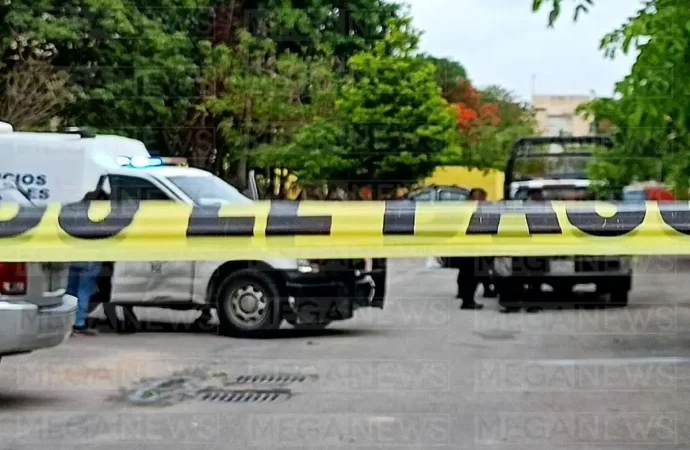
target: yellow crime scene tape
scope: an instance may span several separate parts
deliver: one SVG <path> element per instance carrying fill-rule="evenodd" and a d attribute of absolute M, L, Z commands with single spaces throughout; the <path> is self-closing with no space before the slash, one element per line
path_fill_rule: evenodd
<path fill-rule="evenodd" d="M 139 260 L 256 260 L 276 258 L 326 258 L 462 256 L 651 255 L 690 254 L 690 207 L 688 202 L 621 204 L 602 202 L 483 203 L 469 202 L 423 204 L 404 201 L 369 202 L 258 202 L 253 204 L 201 207 L 153 201 L 136 203 L 95 202 L 91 204 L 55 205 L 44 207 L 25 207 L 6 205 L 0 206 L 0 260 L 8 262 L 132 261 Z"/>

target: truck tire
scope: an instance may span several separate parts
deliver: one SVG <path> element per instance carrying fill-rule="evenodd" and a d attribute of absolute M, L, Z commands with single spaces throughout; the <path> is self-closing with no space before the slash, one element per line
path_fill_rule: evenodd
<path fill-rule="evenodd" d="M 274 314 L 280 301 L 280 292 L 274 281 L 267 275 L 260 271 L 252 269 L 243 269 L 229 274 L 221 283 L 215 299 L 219 324 L 219 333 L 226 336 L 241 337 L 256 337 L 267 331 L 278 329 L 282 320 Z"/>

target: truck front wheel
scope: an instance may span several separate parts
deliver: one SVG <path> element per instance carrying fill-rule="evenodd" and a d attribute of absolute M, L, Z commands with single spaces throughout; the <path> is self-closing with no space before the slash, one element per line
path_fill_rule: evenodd
<path fill-rule="evenodd" d="M 219 323 L 219 330 L 222 335 L 238 337 L 253 337 L 263 332 L 279 328 L 281 320 L 275 317 L 276 304 L 280 303 L 280 293 L 275 283 L 269 276 L 262 272 L 250 269 L 244 269 L 229 274 L 222 282 L 218 290 L 216 301 Z"/>

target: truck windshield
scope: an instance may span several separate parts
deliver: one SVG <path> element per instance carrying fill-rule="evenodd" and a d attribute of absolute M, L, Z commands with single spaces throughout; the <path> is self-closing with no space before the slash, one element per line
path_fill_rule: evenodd
<path fill-rule="evenodd" d="M 588 166 L 593 161 L 595 152 L 605 149 L 606 147 L 592 144 L 567 143 L 545 144 L 535 144 L 529 143 L 516 149 L 515 160 L 513 171 L 513 179 L 582 179 L 587 178 Z"/>
<path fill-rule="evenodd" d="M 235 188 L 221 179 L 215 176 L 173 176 L 168 178 L 172 183 L 186 194 L 196 205 L 225 204 L 245 204 L 252 203 L 252 200 L 246 197 Z"/>

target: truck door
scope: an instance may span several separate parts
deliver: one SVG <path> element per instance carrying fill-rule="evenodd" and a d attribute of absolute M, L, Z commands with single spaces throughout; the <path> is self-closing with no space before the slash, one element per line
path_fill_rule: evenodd
<path fill-rule="evenodd" d="M 192 298 L 194 273 L 194 261 L 146 261 L 142 262 L 116 262 L 112 282 L 112 301 L 118 303 L 157 303 L 190 302 Z M 174 201 L 163 189 L 147 179 L 139 177 L 126 175 L 109 175 L 108 180 L 113 201 Z"/>

